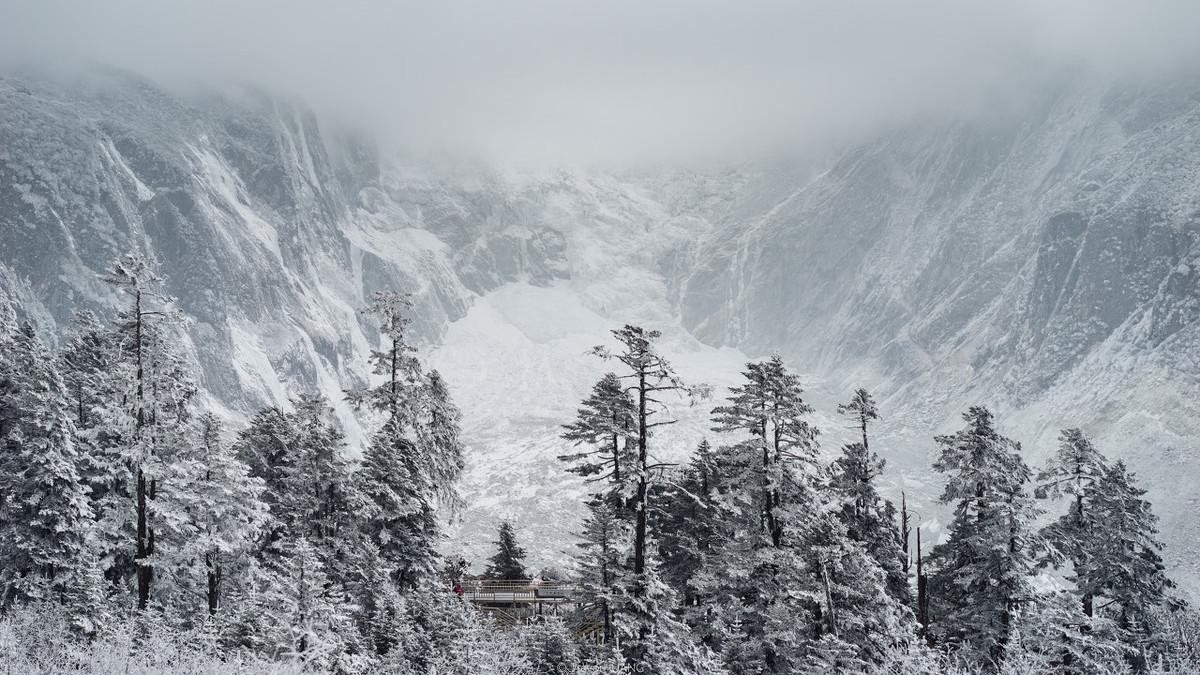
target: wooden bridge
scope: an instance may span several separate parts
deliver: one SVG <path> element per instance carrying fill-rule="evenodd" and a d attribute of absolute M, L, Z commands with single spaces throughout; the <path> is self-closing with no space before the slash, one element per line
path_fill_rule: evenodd
<path fill-rule="evenodd" d="M 482 611 L 491 616 L 498 626 L 512 627 L 535 620 L 542 616 L 561 616 L 581 607 L 586 603 L 586 594 L 581 586 L 572 583 L 522 579 L 507 580 L 465 580 L 460 582 L 464 598 L 475 604 Z M 603 625 L 589 620 L 575 629 L 575 638 L 598 642 L 603 640 Z"/>
<path fill-rule="evenodd" d="M 584 596 L 583 589 L 575 584 L 567 582 L 555 582 L 535 580 L 519 579 L 515 580 L 465 580 L 461 582 L 464 597 L 481 606 L 528 605 L 556 606 L 582 604 Z"/>

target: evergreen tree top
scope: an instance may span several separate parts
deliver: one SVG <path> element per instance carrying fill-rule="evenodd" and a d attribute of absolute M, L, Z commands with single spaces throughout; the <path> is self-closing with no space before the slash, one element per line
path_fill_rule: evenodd
<path fill-rule="evenodd" d="M 677 375 L 669 361 L 658 352 L 656 342 L 662 336 L 659 330 L 648 330 L 640 326 L 627 325 L 611 332 L 621 346 L 621 350 L 615 353 L 605 346 L 594 346 L 591 352 L 604 359 L 614 359 L 629 368 L 630 374 L 618 377 L 621 379 L 639 379 L 639 385 L 643 383 L 647 392 L 669 391 L 673 390 L 681 393 L 692 400 L 707 398 L 711 389 L 706 385 L 688 385 Z"/>
<path fill-rule="evenodd" d="M 1102 479 L 1108 470 L 1108 466 L 1104 457 L 1079 428 L 1064 429 L 1059 436 L 1059 444 L 1054 455 L 1050 458 L 1045 467 L 1038 475 L 1038 495 L 1053 498 L 1065 496 L 1080 496 L 1089 486 Z"/>
<path fill-rule="evenodd" d="M 850 401 L 844 404 L 839 404 L 837 408 L 839 413 L 850 417 L 865 424 L 867 421 L 879 419 L 877 404 L 866 388 L 858 388 L 854 392 Z"/>
<path fill-rule="evenodd" d="M 730 387 L 726 404 L 715 407 L 712 412 L 713 430 L 720 432 L 744 431 L 751 435 L 753 445 L 760 446 L 770 442 L 781 454 L 781 459 L 797 459 L 809 461 L 815 459 L 818 430 L 803 419 L 814 411 L 803 398 L 803 390 L 798 376 L 788 371 L 781 358 L 777 355 L 765 361 L 747 363 L 743 373 L 744 383 Z"/>
<path fill-rule="evenodd" d="M 159 272 L 157 262 L 140 252 L 132 251 L 110 262 L 101 279 L 111 286 L 131 295 L 136 295 L 146 298 L 154 298 L 166 304 L 174 300 L 164 292 L 165 279 Z"/>
<path fill-rule="evenodd" d="M 526 579 L 528 574 L 523 561 L 526 554 L 525 549 L 519 546 L 516 539 L 515 529 L 510 521 L 504 519 L 498 529 L 498 538 L 495 543 L 497 547 L 497 552 L 489 558 L 490 563 L 485 574 L 489 579 Z"/>
<path fill-rule="evenodd" d="M 943 503 L 1016 493 L 1030 480 L 1031 472 L 1021 457 L 1018 443 L 1001 435 L 995 428 L 992 414 L 986 407 L 974 406 L 962 415 L 967 427 L 955 433 L 936 437 L 935 441 L 940 447 L 940 453 L 933 465 L 934 469 L 949 476 L 940 499 Z"/>

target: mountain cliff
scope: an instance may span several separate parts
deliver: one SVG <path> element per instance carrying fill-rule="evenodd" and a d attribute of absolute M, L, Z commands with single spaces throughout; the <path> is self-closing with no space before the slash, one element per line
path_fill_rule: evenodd
<path fill-rule="evenodd" d="M 845 390 L 859 382 L 878 388 L 891 412 L 893 459 L 908 473 L 928 466 L 928 434 L 955 426 L 957 413 L 976 401 L 999 408 L 1002 427 L 1024 443 L 1026 455 L 1036 463 L 1051 451 L 1061 427 L 1082 426 L 1110 456 L 1123 456 L 1148 483 L 1173 543 L 1168 557 L 1195 579 L 1195 477 L 1200 469 L 1196 438 L 1200 288 L 1200 85 L 1192 82 L 1141 88 L 1071 87 L 1045 93 L 1018 114 L 910 129 L 849 150 L 805 184 L 757 194 L 753 217 L 728 217 L 693 252 L 689 270 L 677 279 L 682 325 L 707 343 L 735 345 L 752 354 L 777 349 Z"/>
<path fill-rule="evenodd" d="M 301 106 L 258 93 L 178 94 L 123 73 L 99 71 L 68 80 L 16 75 L 0 78 L 0 262 L 28 280 L 50 323 L 66 321 L 76 307 L 109 308 L 116 299 L 96 276 L 108 260 L 134 246 L 153 252 L 190 323 L 190 347 L 209 401 L 234 418 L 303 390 L 318 389 L 334 400 L 354 442 L 370 429 L 341 402 L 341 390 L 364 382 L 367 349 L 378 337 L 356 311 L 371 291 L 390 287 L 414 293 L 416 328 L 429 361 L 443 371 L 462 406 L 471 454 L 465 488 L 470 505 L 454 541 L 475 555 L 487 548 L 496 514 L 516 515 L 535 549 L 565 548 L 581 487 L 557 466 L 557 429 L 604 366 L 584 354 L 609 328 L 629 320 L 664 328 L 668 352 L 683 375 L 720 386 L 732 381 L 743 358 L 779 351 L 804 372 L 819 406 L 826 411 L 853 386 L 871 386 L 882 395 L 886 417 L 880 443 L 894 468 L 891 489 L 907 488 L 934 530 L 937 480 L 929 475 L 930 434 L 955 426 L 958 412 L 977 401 L 997 407 L 1003 431 L 1022 441 L 1030 461 L 1041 461 L 1062 426 L 1083 426 L 1110 455 L 1125 457 L 1149 485 L 1170 543 L 1167 556 L 1181 582 L 1195 583 L 1197 454 L 1200 317 L 1200 84 L 1184 82 L 1133 88 L 1073 86 L 1047 92 L 1013 113 L 906 128 L 819 162 L 779 162 L 728 169 L 615 175 L 579 170 L 511 172 L 474 164 L 393 157 L 354 135 L 337 133 Z M 680 407 L 680 429 L 663 453 L 678 457 L 707 431 L 703 410 Z M 819 419 L 833 447 L 839 424 Z"/>

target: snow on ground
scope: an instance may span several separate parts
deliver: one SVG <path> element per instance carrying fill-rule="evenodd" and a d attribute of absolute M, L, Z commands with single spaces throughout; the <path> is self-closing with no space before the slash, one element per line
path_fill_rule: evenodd
<path fill-rule="evenodd" d="M 464 433 L 468 446 L 468 466 L 462 486 L 468 507 L 451 529 L 446 552 L 464 555 L 478 567 L 491 552 L 499 519 L 513 518 L 534 566 L 561 562 L 569 552 L 583 512 L 580 504 L 587 490 L 581 479 L 565 472 L 556 457 L 570 449 L 559 437 L 559 426 L 571 420 L 577 405 L 597 379 L 613 366 L 588 353 L 595 344 L 613 344 L 607 332 L 621 324 L 586 308 L 568 283 L 547 287 L 513 283 L 479 299 L 464 318 L 451 324 L 441 345 L 429 355 L 429 363 L 443 372 L 464 414 Z M 704 347 L 676 330 L 665 336 L 662 348 L 684 378 L 724 388 L 734 382 L 745 358 L 739 351 Z M 707 432 L 708 402 L 691 407 L 682 401 L 672 407 L 680 422 L 661 434 L 656 454 L 663 460 L 681 461 Z"/>
<path fill-rule="evenodd" d="M 572 420 L 578 404 L 604 372 L 617 367 L 589 353 L 597 344 L 615 345 L 608 332 L 623 323 L 591 310 L 569 282 L 547 287 L 513 283 L 480 298 L 464 318 L 451 324 L 441 344 L 427 355 L 429 364 L 443 372 L 462 411 L 468 466 L 461 486 L 468 506 L 452 524 L 444 553 L 465 556 L 478 571 L 493 552 L 496 529 L 501 519 L 514 519 L 533 572 L 545 565 L 563 565 L 572 551 L 584 510 L 581 504 L 589 488 L 580 478 L 566 472 L 556 457 L 571 450 L 559 437 L 561 425 Z M 660 461 L 683 462 L 703 437 L 716 440 L 710 429 L 709 411 L 739 379 L 748 357 L 736 349 L 706 347 L 676 325 L 646 325 L 664 330 L 660 348 L 687 382 L 711 384 L 714 398 L 691 405 L 681 399 L 673 403 L 671 413 L 680 421 L 662 430 L 652 444 L 652 452 Z M 851 433 L 835 413 L 836 399 L 821 390 L 821 383 L 801 376 L 818 410 L 812 420 L 822 431 L 822 447 L 828 457 Z M 637 311 L 651 314 L 646 306 Z"/>

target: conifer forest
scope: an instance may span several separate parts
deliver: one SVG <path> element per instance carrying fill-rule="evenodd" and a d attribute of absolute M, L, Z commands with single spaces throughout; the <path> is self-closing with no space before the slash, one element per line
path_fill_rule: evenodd
<path fill-rule="evenodd" d="M 631 324 L 599 336 L 594 355 L 610 367 L 562 427 L 562 467 L 590 486 L 571 573 L 564 579 L 531 579 L 516 527 L 502 521 L 487 569 L 473 577 L 462 560 L 439 552 L 443 519 L 457 510 L 464 451 L 450 385 L 423 363 L 409 338 L 409 297 L 382 290 L 363 308 L 382 338 L 369 357 L 375 384 L 344 394 L 375 426 L 356 462 L 326 398 L 302 393 L 287 407 L 264 407 L 238 428 L 227 428 L 199 396 L 177 336 L 182 321 L 153 261 L 132 252 L 112 262 L 103 278 L 126 302 L 109 317 L 80 311 L 54 350 L 10 302 L 0 314 L 0 436 L 3 440 L 0 512 L 1 647 L 14 672 L 659 673 L 1196 672 L 1200 617 L 1172 592 L 1152 504 L 1124 462 L 1112 460 L 1079 429 L 1063 429 L 1049 462 L 1032 468 L 986 406 L 964 410 L 959 430 L 930 439 L 944 487 L 938 499 L 953 515 L 942 541 L 922 543 L 906 501 L 884 498 L 876 483 L 889 469 L 872 427 L 883 413 L 868 390 L 856 389 L 836 409 L 859 436 L 834 451 L 823 450 L 801 380 L 779 356 L 746 363 L 738 385 L 717 392 L 680 374 L 658 350 L 659 332 Z M 653 446 L 671 432 L 672 408 L 680 404 L 710 407 L 711 433 L 682 465 L 657 462 Z M 488 603 L 488 582 L 567 589 L 555 612 L 521 616 L 518 602 Z"/>
<path fill-rule="evenodd" d="M 1200 3 L 1196 0 L 169 0 L 0 0 L 0 675 L 1200 675 Z"/>

